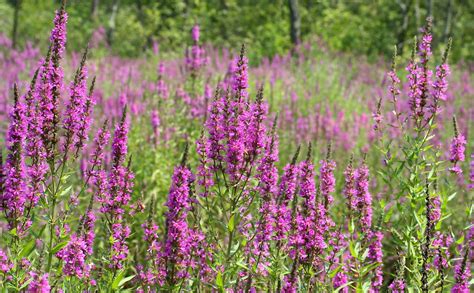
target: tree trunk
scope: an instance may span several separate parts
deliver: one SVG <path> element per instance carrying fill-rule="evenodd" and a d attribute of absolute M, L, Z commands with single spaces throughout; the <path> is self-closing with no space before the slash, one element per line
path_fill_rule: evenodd
<path fill-rule="evenodd" d="M 397 1 L 401 9 L 401 11 L 403 18 L 402 25 L 397 37 L 397 47 L 398 51 L 397 53 L 398 55 L 402 55 L 403 53 L 405 42 L 409 24 L 409 15 L 411 6 L 413 2 L 413 0 L 409 0 L 408 3 L 405 3 L 400 0 Z"/>
<path fill-rule="evenodd" d="M 449 0 L 448 3 L 447 11 L 445 28 L 443 36 L 443 42 L 445 43 L 449 37 L 451 33 L 452 12 L 452 0 Z"/>
<path fill-rule="evenodd" d="M 298 9 L 298 0 L 288 0 L 288 2 L 290 13 L 290 32 L 291 40 L 294 45 L 298 45 L 300 43 L 300 39 L 301 21 Z"/>
<path fill-rule="evenodd" d="M 433 1 L 431 0 L 427 0 L 427 17 L 432 17 L 433 15 Z"/>
<path fill-rule="evenodd" d="M 115 21 L 120 2 L 120 0 L 114 0 L 111 10 L 111 14 L 110 15 L 108 29 L 107 27 L 106 34 L 107 44 L 111 47 L 113 43 L 113 34 L 115 30 L 116 26 L 116 22 Z"/>
<path fill-rule="evenodd" d="M 13 18 L 12 37 L 11 35 L 12 41 L 12 48 L 15 49 L 17 45 L 17 36 L 19 17 L 19 13 L 21 4 L 21 0 L 14 0 L 14 13 Z"/>
<path fill-rule="evenodd" d="M 415 0 L 415 28 L 417 31 L 420 27 L 420 7 L 419 0 Z"/>
<path fill-rule="evenodd" d="M 93 20 L 97 20 L 98 16 L 99 4 L 99 0 L 92 0 L 91 11 L 91 17 Z"/>

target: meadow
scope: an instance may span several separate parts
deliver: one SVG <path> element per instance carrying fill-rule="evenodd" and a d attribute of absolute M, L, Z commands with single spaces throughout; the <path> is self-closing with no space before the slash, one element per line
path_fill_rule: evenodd
<path fill-rule="evenodd" d="M 56 11 L 49 38 L 49 49 L 40 49 L 31 43 L 16 49 L 8 37 L 0 35 L 0 125 L 2 146 L 0 176 L 0 287 L 3 292 L 471 292 L 474 255 L 474 149 L 472 135 L 474 128 L 474 87 L 471 63 L 450 64 L 449 52 L 457 42 L 450 40 L 438 50 L 432 50 L 431 18 L 427 20 L 418 37 L 412 42 L 412 53 L 374 61 L 329 49 L 321 38 L 308 39 L 284 54 L 249 61 L 251 42 L 236 48 L 221 48 L 203 42 L 199 24 L 189 27 L 185 52 L 163 53 L 157 44 L 142 57 L 130 58 L 95 53 L 95 49 L 105 36 L 99 29 L 81 52 L 66 51 L 68 13 L 64 6 Z"/>

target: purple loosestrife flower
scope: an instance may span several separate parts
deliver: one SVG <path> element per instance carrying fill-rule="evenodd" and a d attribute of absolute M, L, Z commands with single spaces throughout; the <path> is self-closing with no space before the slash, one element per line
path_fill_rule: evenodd
<path fill-rule="evenodd" d="M 409 85 L 408 97 L 412 115 L 415 119 L 421 115 L 422 115 L 421 101 L 422 91 L 422 84 L 423 80 L 422 75 L 422 71 L 419 67 L 417 63 L 412 59 L 406 68 L 408 75 L 407 77 Z"/>
<path fill-rule="evenodd" d="M 108 186 L 106 178 L 107 176 L 105 170 L 103 170 L 104 156 L 104 151 L 108 143 L 110 136 L 107 127 L 107 120 L 103 125 L 98 131 L 95 138 L 95 148 L 93 153 L 89 162 L 90 166 L 86 172 L 87 181 L 91 180 L 91 186 L 95 186 L 96 190 L 94 194 L 94 198 L 97 198 L 100 203 L 105 202 L 106 193 L 108 190 Z"/>
<path fill-rule="evenodd" d="M 90 266 L 86 264 L 86 258 L 88 254 L 88 247 L 86 243 L 82 237 L 74 233 L 71 236 L 71 238 L 67 245 L 58 252 L 56 256 L 64 262 L 63 271 L 64 275 L 69 276 L 74 276 L 80 279 L 89 277 L 90 271 Z"/>
<path fill-rule="evenodd" d="M 324 235 L 326 231 L 324 224 L 325 220 L 325 212 L 324 216 L 316 210 L 321 205 L 315 206 L 316 191 L 314 165 L 312 164 L 310 155 L 311 151 L 311 144 L 308 150 L 308 155 L 307 159 L 299 164 L 300 181 L 299 184 L 299 194 L 304 200 L 303 209 L 299 213 L 296 220 L 297 224 L 297 233 L 296 242 L 292 245 L 301 246 L 301 248 L 298 254 L 301 262 L 307 262 L 311 256 L 319 256 L 327 246 L 324 240 Z M 318 217 L 323 216 L 322 219 Z"/>
<path fill-rule="evenodd" d="M 175 168 L 174 173 L 172 178 L 172 182 L 166 206 L 169 208 L 166 214 L 166 227 L 167 232 L 165 244 L 165 255 L 167 262 L 168 269 L 175 274 L 168 277 L 173 284 L 176 278 L 186 278 L 188 275 L 188 262 L 191 258 L 191 248 L 192 246 L 190 234 L 190 229 L 187 222 L 187 214 L 190 207 L 190 185 L 192 181 L 192 173 L 185 165 L 185 154 L 181 165 Z"/>
<path fill-rule="evenodd" d="M 108 214 L 116 221 L 116 220 L 120 221 L 125 211 L 124 209 L 128 204 L 131 197 L 131 190 L 133 186 L 133 178 L 134 176 L 129 167 L 130 166 L 126 166 L 119 165 L 113 167 L 109 173 L 107 178 L 107 182 L 108 190 L 105 190 L 105 196 L 99 199 L 102 204 L 101 212 Z"/>
<path fill-rule="evenodd" d="M 81 121 L 79 124 L 77 135 L 77 140 L 75 144 L 76 151 L 75 156 L 77 158 L 80 150 L 84 147 L 85 143 L 88 139 L 88 131 L 92 122 L 92 116 L 93 108 L 95 104 L 95 101 L 93 97 L 93 93 L 96 79 L 94 76 L 88 94 L 85 101 L 84 109 L 82 114 Z"/>
<path fill-rule="evenodd" d="M 51 46 L 46 57 L 41 66 L 38 74 L 39 78 L 39 81 L 36 86 L 35 93 L 39 100 L 38 103 L 38 116 L 40 120 L 41 137 L 43 141 L 43 147 L 47 148 L 51 139 L 53 128 L 53 124 L 54 116 L 53 112 L 54 106 L 53 100 L 52 85 L 49 80 L 49 74 L 53 69 L 51 59 Z M 50 155 L 51 151 L 48 147 L 48 156 Z"/>
<path fill-rule="evenodd" d="M 26 155 L 30 162 L 27 166 L 27 172 L 30 179 L 31 193 L 32 198 L 31 200 L 33 204 L 36 204 L 43 191 L 41 189 L 41 183 L 47 171 L 46 154 L 41 136 L 43 132 L 42 127 L 42 118 L 39 112 L 38 104 L 40 100 L 39 92 L 36 89 L 36 84 L 39 73 L 39 68 L 35 73 L 30 85 L 29 90 L 25 97 L 26 109 L 25 117 L 27 121 L 27 132 L 25 149 Z"/>
<path fill-rule="evenodd" d="M 300 261 L 305 262 L 309 259 L 310 255 L 310 247 L 306 248 L 306 231 L 309 231 L 312 227 L 312 222 L 310 217 L 305 218 L 303 213 L 297 208 L 296 203 L 296 196 L 293 202 L 293 208 L 290 217 L 290 227 L 287 238 L 287 245 L 286 249 L 290 258 L 292 259 L 294 263 Z"/>
<path fill-rule="evenodd" d="M 462 169 L 458 166 L 457 165 L 458 162 L 463 162 L 465 159 L 465 152 L 466 140 L 464 136 L 460 133 L 458 131 L 457 123 L 455 117 L 453 117 L 453 121 L 454 131 L 455 135 L 451 142 L 449 150 L 449 160 L 455 165 L 449 169 L 450 171 L 455 173 L 458 174 L 462 174 Z"/>
<path fill-rule="evenodd" d="M 447 98 L 448 81 L 447 79 L 450 74 L 450 68 L 447 62 L 447 55 L 450 49 L 451 40 L 449 41 L 448 46 L 444 54 L 442 64 L 437 66 L 435 76 L 436 74 L 436 80 L 432 83 L 433 93 L 432 92 L 433 97 L 433 101 L 431 107 L 431 111 L 432 115 L 439 113 L 439 106 L 440 100 L 444 102 Z"/>
<path fill-rule="evenodd" d="M 431 32 L 432 22 L 432 18 L 430 17 L 426 20 L 427 22 L 425 27 L 423 30 L 423 36 L 418 48 L 420 59 L 421 67 L 420 83 L 421 87 L 420 89 L 421 93 L 418 112 L 418 116 L 423 117 L 424 113 L 424 108 L 427 104 L 428 92 L 428 87 L 430 83 L 432 72 L 428 67 L 429 58 L 432 54 L 431 47 L 432 37 Z"/>
<path fill-rule="evenodd" d="M 159 227 L 152 221 L 151 216 L 153 211 L 154 210 L 150 209 L 150 213 L 148 221 L 142 225 L 144 232 L 144 236 L 143 240 L 147 243 L 147 252 L 146 258 L 148 267 L 145 271 L 143 268 L 139 269 L 139 276 L 142 283 L 146 285 L 151 285 L 158 284 L 162 287 L 164 285 L 167 272 L 166 271 L 165 261 L 163 253 L 163 247 L 158 235 L 158 231 Z M 153 207 L 153 201 L 151 205 Z"/>
<path fill-rule="evenodd" d="M 428 58 L 432 55 L 431 47 L 432 37 L 431 33 L 432 19 L 428 18 L 427 23 L 425 28 L 423 28 L 423 34 L 421 42 L 419 44 L 419 54 L 421 58 L 420 62 L 424 64 L 424 63 L 428 62 Z"/>
<path fill-rule="evenodd" d="M 356 211 L 358 202 L 357 201 L 357 193 L 356 184 L 355 171 L 352 164 L 352 157 L 351 160 L 346 168 L 344 172 L 344 176 L 345 180 L 344 184 L 343 193 L 347 201 L 347 205 L 350 212 Z"/>
<path fill-rule="evenodd" d="M 398 97 L 401 93 L 400 89 L 399 88 L 400 80 L 396 73 L 395 69 L 394 68 L 388 73 L 388 77 L 389 77 L 391 82 L 389 86 L 389 91 L 392 95 L 392 99 L 396 102 Z"/>
<path fill-rule="evenodd" d="M 50 40 L 51 46 L 51 61 L 48 67 L 46 74 L 47 81 L 51 90 L 52 99 L 46 101 L 48 110 L 51 110 L 48 114 L 52 119 L 48 123 L 46 131 L 46 138 L 49 146 L 48 150 L 49 150 L 48 156 L 50 157 L 54 155 L 52 149 L 56 144 L 58 139 L 57 134 L 57 128 L 59 121 L 59 103 L 61 92 L 63 85 L 64 74 L 59 62 L 62 60 L 65 49 L 66 39 L 66 27 L 68 16 L 65 10 L 64 3 L 60 10 L 57 11 L 54 21 L 54 27 L 51 32 Z"/>
<path fill-rule="evenodd" d="M 234 92 L 237 96 L 239 100 L 247 98 L 248 94 L 247 90 L 248 86 L 248 60 L 245 54 L 245 47 L 246 46 L 242 45 L 240 56 L 236 63 L 236 67 L 234 68 L 232 84 L 232 88 Z"/>
<path fill-rule="evenodd" d="M 368 259 L 374 264 L 379 265 L 374 269 L 374 273 L 371 288 L 372 292 L 379 292 L 381 287 L 383 283 L 383 268 L 382 270 L 383 262 L 382 241 L 384 236 L 381 231 L 369 231 L 369 238 L 370 242 L 368 250 Z"/>
<path fill-rule="evenodd" d="M 440 220 L 441 216 L 441 203 L 439 195 L 435 195 L 434 197 L 430 197 L 430 199 L 429 206 L 430 204 L 429 211 L 429 215 L 428 215 L 430 223 L 432 223 L 434 226 Z"/>
<path fill-rule="evenodd" d="M 65 10 L 64 4 L 56 13 L 54 21 L 54 27 L 51 33 L 50 40 L 51 44 L 51 48 L 53 56 L 57 55 L 57 58 L 61 59 L 63 55 L 65 49 L 66 41 L 66 36 L 67 34 L 66 27 L 68 16 Z"/>
<path fill-rule="evenodd" d="M 356 183 L 357 207 L 361 218 L 360 219 L 361 230 L 366 233 L 370 230 L 372 223 L 372 197 L 369 191 L 369 170 L 365 163 L 357 169 L 356 172 Z"/>
<path fill-rule="evenodd" d="M 65 157 L 69 149 L 69 148 L 79 142 L 79 132 L 82 128 L 82 124 L 86 119 L 86 108 L 88 96 L 87 91 L 87 69 L 85 65 L 87 54 L 87 49 L 81 61 L 80 65 L 70 86 L 70 97 L 69 102 L 66 106 L 65 115 L 63 126 L 66 132 L 66 141 L 64 147 Z"/>
<path fill-rule="evenodd" d="M 383 121 L 383 114 L 381 113 L 381 109 L 382 103 L 381 105 L 382 99 L 383 98 L 380 98 L 377 104 L 376 112 L 372 113 L 372 117 L 374 121 L 373 130 L 376 131 L 380 130 L 381 126 L 381 122 Z"/>
<path fill-rule="evenodd" d="M 327 244 L 325 240 L 325 237 L 330 228 L 330 227 L 334 226 L 334 223 L 328 214 L 327 210 L 324 204 L 317 202 L 315 209 L 314 223 L 315 227 L 314 226 L 315 232 L 315 237 L 313 246 L 316 248 L 318 254 L 322 253 L 327 247 Z"/>
<path fill-rule="evenodd" d="M 163 77 L 165 73 L 165 67 L 163 63 L 160 63 L 158 69 L 158 80 L 156 88 L 157 93 L 159 98 L 165 100 L 168 98 L 169 92 L 168 87 L 163 78 Z"/>
<path fill-rule="evenodd" d="M 330 266 L 328 269 L 333 271 L 333 272 L 337 270 L 337 274 L 332 277 L 332 284 L 334 289 L 338 288 L 345 285 L 346 286 L 339 291 L 346 293 L 350 292 L 349 291 L 348 283 L 349 281 L 349 273 L 348 273 L 350 266 L 351 256 L 346 249 L 349 245 L 348 238 L 348 234 L 341 231 L 334 231 L 330 233 L 328 238 L 329 256 L 324 260 L 329 261 Z M 321 268 L 325 268 L 322 265 Z"/>
<path fill-rule="evenodd" d="M 435 254 L 433 261 L 434 265 L 439 272 L 446 271 L 444 270 L 448 269 L 450 256 L 449 248 L 453 242 L 453 240 L 451 236 L 440 233 L 442 232 L 437 231 L 434 236 L 434 239 L 431 246 Z"/>
<path fill-rule="evenodd" d="M 278 190 L 277 186 L 278 180 L 278 168 L 274 165 L 278 162 L 279 148 L 278 135 L 276 132 L 276 124 L 277 118 L 275 118 L 271 132 L 266 144 L 265 149 L 263 155 L 259 161 L 257 168 L 257 174 L 254 176 L 257 178 L 258 182 L 257 190 L 263 199 L 269 201 L 274 201 Z"/>
<path fill-rule="evenodd" d="M 134 176 L 130 169 L 130 159 L 126 167 L 123 165 L 127 154 L 127 148 L 128 132 L 129 128 L 126 116 L 126 110 L 124 109 L 122 116 L 121 122 L 117 125 L 112 143 L 112 166 L 108 178 L 108 183 L 110 190 L 110 195 L 106 199 L 105 210 L 114 217 L 120 221 L 124 212 L 124 207 L 127 206 L 131 196 L 131 191 L 133 184 L 133 180 Z"/>
<path fill-rule="evenodd" d="M 200 163 L 197 168 L 198 184 L 203 188 L 203 192 L 199 195 L 205 197 L 209 195 L 209 190 L 214 184 L 211 162 L 208 156 L 210 150 L 209 141 L 204 138 L 204 133 L 202 133 L 200 138 L 196 141 L 196 149 L 200 159 Z"/>
<path fill-rule="evenodd" d="M 159 115 L 157 110 L 153 110 L 151 116 L 151 123 L 154 130 L 158 128 L 160 125 L 160 120 Z"/>
<path fill-rule="evenodd" d="M 193 44 L 190 50 L 187 48 L 186 53 L 185 63 L 189 71 L 191 72 L 192 76 L 195 76 L 198 71 L 208 62 L 205 56 L 205 51 L 199 44 L 200 30 L 197 24 L 192 28 L 192 34 Z"/>
<path fill-rule="evenodd" d="M 275 226 L 275 220 L 274 216 L 275 210 L 275 196 L 277 192 L 278 175 L 278 171 L 275 164 L 278 160 L 278 138 L 276 132 L 276 117 L 263 155 L 259 161 L 255 178 L 259 181 L 256 189 L 261 198 L 260 209 L 259 207 L 260 217 L 256 224 L 257 228 L 255 236 L 246 248 L 246 252 L 250 260 L 250 265 L 257 265 L 257 272 L 265 276 L 267 275 L 266 267 L 269 266 L 268 258 L 270 254 L 269 250 Z"/>
<path fill-rule="evenodd" d="M 225 138 L 225 134 L 224 130 L 226 129 L 225 121 L 223 113 L 224 106 L 227 105 L 226 98 L 221 98 L 219 95 L 219 89 L 216 89 L 215 96 L 211 104 L 209 112 L 209 116 L 206 122 L 206 127 L 209 134 L 208 139 L 208 145 L 209 147 L 207 157 L 215 162 L 222 160 L 222 155 L 224 148 L 222 140 Z"/>
<path fill-rule="evenodd" d="M 469 179 L 470 183 L 467 188 L 474 189 L 474 152 L 473 154 L 471 154 L 470 168 L 470 172 Z"/>
<path fill-rule="evenodd" d="M 472 263 L 473 260 L 474 262 L 474 241 L 472 241 L 473 238 L 474 240 L 474 223 L 472 222 L 471 221 L 471 225 L 467 232 L 467 239 L 472 239 L 469 242 L 469 246 L 468 248 L 469 252 L 469 256 L 468 256 Z"/>
<path fill-rule="evenodd" d="M 331 247 L 331 251 L 329 253 L 329 260 L 332 265 L 330 269 L 336 269 L 340 264 L 344 262 L 347 257 L 343 252 L 348 245 L 347 235 L 341 231 L 334 231 L 329 234 L 328 241 L 329 247 Z M 341 268 L 342 271 L 347 272 L 347 268 L 345 264 Z"/>
<path fill-rule="evenodd" d="M 275 224 L 273 215 L 274 211 L 274 205 L 272 201 L 263 201 L 259 209 L 260 219 L 256 223 L 257 229 L 255 232 L 255 237 L 250 237 L 251 239 L 246 248 L 246 253 L 249 258 L 249 264 L 253 266 L 256 265 L 256 269 L 258 273 L 266 277 L 268 273 L 267 269 L 270 265 L 269 259 L 270 255 L 270 242 L 272 238 L 273 233 Z"/>
<path fill-rule="evenodd" d="M 452 163 L 455 163 L 464 161 L 465 157 L 464 153 L 465 151 L 466 141 L 465 137 L 461 134 L 457 134 L 452 140 L 451 142 L 450 149 L 450 156 L 449 158 Z"/>
<path fill-rule="evenodd" d="M 334 290 L 343 286 L 347 286 L 338 291 L 338 292 L 347 293 L 349 292 L 348 286 L 346 285 L 348 282 L 348 277 L 346 273 L 342 271 L 338 272 L 338 274 L 337 272 L 332 281 Z"/>
<path fill-rule="evenodd" d="M 26 170 L 24 154 L 25 138 L 27 135 L 27 129 L 25 113 L 25 106 L 19 100 L 18 90 L 15 84 L 14 92 L 15 102 L 10 114 L 10 124 L 8 130 L 6 142 L 8 154 L 4 167 L 4 176 L 5 176 L 3 193 L 1 196 L 1 207 L 4 211 L 11 230 L 14 229 L 23 230 L 20 221 L 24 211 L 27 200 L 31 198 L 30 191 L 27 182 Z"/>
<path fill-rule="evenodd" d="M 91 209 L 93 207 L 90 207 L 83 218 L 81 218 L 82 229 L 84 242 L 86 243 L 86 249 L 87 255 L 92 255 L 93 251 L 93 246 L 95 238 L 95 234 L 94 229 L 95 227 L 96 217 L 94 213 Z M 91 200 L 91 204 L 92 206 L 92 202 Z M 92 200 L 94 199 L 93 197 Z"/>
<path fill-rule="evenodd" d="M 196 44 L 191 47 L 191 49 L 186 51 L 186 58 L 185 62 L 188 69 L 191 73 L 191 74 L 195 75 L 197 71 L 199 71 L 206 63 L 205 53 L 204 49 L 199 46 L 199 45 Z"/>
<path fill-rule="evenodd" d="M 245 174 L 243 174 L 244 163 L 246 150 L 245 146 L 246 140 L 246 124 L 249 120 L 247 109 L 246 101 L 241 100 L 239 95 L 236 99 L 231 99 L 229 106 L 229 112 L 225 114 L 226 137 L 227 139 L 226 156 L 225 160 L 227 164 L 226 171 L 232 183 L 235 184 L 242 179 Z"/>
<path fill-rule="evenodd" d="M 391 71 L 389 71 L 387 75 L 390 81 L 390 84 L 388 88 L 389 92 L 390 92 L 394 110 L 392 112 L 395 117 L 395 118 L 398 123 L 398 127 L 401 127 L 400 121 L 400 117 L 401 113 L 399 113 L 398 106 L 398 97 L 399 97 L 401 93 L 400 86 L 400 79 L 397 74 L 396 71 L 396 66 L 397 48 L 395 47 L 393 58 L 392 60 Z"/>
<path fill-rule="evenodd" d="M 201 282 L 209 283 L 215 280 L 216 276 L 214 271 L 209 264 L 213 262 L 213 247 L 205 241 L 205 234 L 201 232 L 196 229 L 190 231 L 191 252 L 193 250 L 192 258 L 189 262 L 188 267 L 190 267 L 195 271 L 196 271 L 200 281 Z"/>
<path fill-rule="evenodd" d="M 283 287 L 281 292 L 286 293 L 296 293 L 298 289 L 298 278 L 296 273 L 294 272 L 290 273 L 292 274 L 286 275 L 285 274 Z"/>
<path fill-rule="evenodd" d="M 112 235 L 113 241 L 111 255 L 111 263 L 110 267 L 116 269 L 123 269 L 123 263 L 127 258 L 129 253 L 129 249 L 127 243 L 127 239 L 131 232 L 130 227 L 123 223 L 114 223 L 111 228 L 112 230 Z"/>
<path fill-rule="evenodd" d="M 131 161 L 130 158 L 126 166 L 123 165 L 127 154 L 128 124 L 126 114 L 126 108 L 122 112 L 122 117 L 116 128 L 112 144 L 112 166 L 107 176 L 100 170 L 97 172 L 93 173 L 94 178 L 97 189 L 98 200 L 101 204 L 101 211 L 105 216 L 112 232 L 111 262 L 110 267 L 116 270 L 123 268 L 123 263 L 127 258 L 129 252 L 126 240 L 130 234 L 130 229 L 123 221 L 123 215 L 131 197 L 134 176 L 130 168 Z M 103 150 L 98 145 L 95 153 L 99 154 L 94 156 L 92 166 L 95 166 L 103 160 Z M 96 141 L 106 140 L 105 124 Z"/>
<path fill-rule="evenodd" d="M 105 121 L 102 127 L 98 130 L 94 139 L 95 144 L 95 148 L 90 160 L 90 165 L 93 167 L 99 168 L 103 165 L 104 161 L 104 153 L 105 149 L 107 146 L 110 138 L 110 134 L 107 128 L 109 122 Z M 94 170 L 91 170 L 89 174 L 94 173 Z"/>
<path fill-rule="evenodd" d="M 153 110 L 151 114 L 151 122 L 153 133 L 154 144 L 157 145 L 159 142 L 160 133 L 160 129 L 159 128 L 161 123 L 160 120 L 159 114 L 157 110 Z"/>
<path fill-rule="evenodd" d="M 296 163 L 300 148 L 299 146 L 293 158 L 292 162 L 284 167 L 284 171 L 279 184 L 277 201 L 276 205 L 275 220 L 275 239 L 279 241 L 283 240 L 286 236 L 290 229 L 292 218 L 291 212 L 291 208 L 289 205 L 293 200 L 296 191 L 297 181 L 299 170 Z"/>
<path fill-rule="evenodd" d="M 30 272 L 30 276 L 32 280 L 29 284 L 28 287 L 27 292 L 30 293 L 47 293 L 51 292 L 51 288 L 49 284 L 49 275 L 46 273 L 42 275 L 39 274 L 35 272 Z"/>
<path fill-rule="evenodd" d="M 116 127 L 112 144 L 112 167 L 107 178 L 108 192 L 107 190 L 105 196 L 98 199 L 102 204 L 101 212 L 108 214 L 112 216 L 112 222 L 120 221 L 124 212 L 124 207 L 127 206 L 130 199 L 131 191 L 133 183 L 133 174 L 130 169 L 130 159 L 127 166 L 124 166 L 123 164 L 127 155 L 128 123 L 126 119 L 126 110 L 124 109 L 120 123 Z"/>
<path fill-rule="evenodd" d="M 113 167 L 116 167 L 124 163 L 127 153 L 127 145 L 129 126 L 126 115 L 126 108 L 124 108 L 122 115 L 121 121 L 117 126 L 115 130 L 114 137 L 112 144 L 112 149 Z"/>
<path fill-rule="evenodd" d="M 455 276 L 454 275 L 455 281 L 455 283 L 451 290 L 452 293 L 469 293 L 470 291 L 469 286 L 470 288 L 470 283 L 469 285 L 471 275 L 470 262 L 468 258 L 468 248 L 465 253 L 462 261 L 458 262 L 455 266 L 454 270 Z"/>
<path fill-rule="evenodd" d="M 162 79 L 163 75 L 164 77 L 165 71 L 165 66 L 163 62 L 160 62 L 158 66 L 158 75 L 159 79 Z"/>
<path fill-rule="evenodd" d="M 320 169 L 320 192 L 324 200 L 325 207 L 327 208 L 334 200 L 334 199 L 331 193 L 335 191 L 335 184 L 336 184 L 334 175 L 334 171 L 336 167 L 336 163 L 328 158 L 328 159 L 320 161 L 321 166 Z"/>
<path fill-rule="evenodd" d="M 5 252 L 1 249 L 0 250 L 0 272 L 4 273 L 5 274 L 9 272 L 13 267 L 14 266 L 12 262 L 8 259 L 8 257 Z"/>
<path fill-rule="evenodd" d="M 404 293 L 405 291 L 405 285 L 404 281 L 399 279 L 395 279 L 389 286 L 390 292 L 395 293 Z"/>
<path fill-rule="evenodd" d="M 195 24 L 192 29 L 192 38 L 195 43 L 199 42 L 200 34 L 200 28 L 198 24 Z"/>
<path fill-rule="evenodd" d="M 246 145 L 247 153 L 249 153 L 251 163 L 253 163 L 255 159 L 261 152 L 265 148 L 267 135 L 266 137 L 266 128 L 264 123 L 268 110 L 268 106 L 263 100 L 263 88 L 261 87 L 258 92 L 256 102 L 252 103 L 248 113 L 250 117 L 246 120 L 250 122 L 247 128 L 247 140 Z"/>

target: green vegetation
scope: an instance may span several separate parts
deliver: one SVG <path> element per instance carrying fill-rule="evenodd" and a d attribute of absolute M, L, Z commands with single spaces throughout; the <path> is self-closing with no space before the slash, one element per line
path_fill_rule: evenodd
<path fill-rule="evenodd" d="M 434 30 L 435 48 L 444 44 L 450 35 L 454 40 L 452 59 L 455 63 L 461 60 L 472 61 L 474 57 L 473 21 L 474 5 L 473 1 L 449 0 L 438 1 L 410 0 L 345 1 L 327 0 L 261 0 L 257 1 L 241 0 L 68 0 L 68 10 L 70 14 L 68 47 L 75 51 L 80 50 L 96 31 L 103 27 L 101 47 L 111 49 L 112 53 L 127 57 L 138 56 L 151 49 L 155 40 L 165 52 L 173 51 L 189 42 L 187 33 L 194 23 L 199 23 L 203 31 L 202 38 L 204 42 L 228 48 L 236 48 L 242 43 L 252 44 L 250 60 L 260 60 L 262 56 L 270 56 L 286 52 L 292 45 L 289 2 L 296 3 L 298 18 L 300 24 L 299 39 L 303 40 L 318 36 L 332 49 L 339 51 L 349 51 L 355 54 L 363 54 L 375 59 L 381 55 L 389 58 L 395 43 L 399 48 L 399 53 L 409 54 L 411 39 L 423 24 L 426 17 L 431 15 L 434 20 Z M 43 48 L 48 44 L 39 37 L 47 34 L 53 12 L 58 6 L 58 1 L 44 0 L 0 0 L 0 31 L 11 37 L 14 30 L 15 7 L 19 7 L 18 13 L 17 42 L 21 47 L 27 40 L 37 41 Z"/>

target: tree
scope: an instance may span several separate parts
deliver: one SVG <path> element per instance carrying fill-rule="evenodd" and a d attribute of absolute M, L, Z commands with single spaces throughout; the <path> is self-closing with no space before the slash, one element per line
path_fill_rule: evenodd
<path fill-rule="evenodd" d="M 14 7 L 13 22 L 11 37 L 12 41 L 12 47 L 15 48 L 16 48 L 17 44 L 17 34 L 18 30 L 19 14 L 21 7 L 21 0 L 9 0 L 10 4 Z"/>
<path fill-rule="evenodd" d="M 289 9 L 290 13 L 290 30 L 291 40 L 294 45 L 296 45 L 300 43 L 301 25 L 301 21 L 298 9 L 298 0 L 288 0 Z"/>

